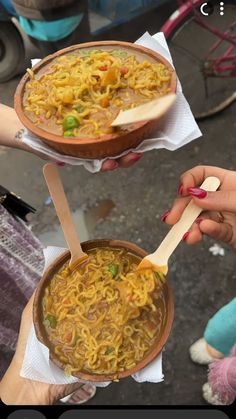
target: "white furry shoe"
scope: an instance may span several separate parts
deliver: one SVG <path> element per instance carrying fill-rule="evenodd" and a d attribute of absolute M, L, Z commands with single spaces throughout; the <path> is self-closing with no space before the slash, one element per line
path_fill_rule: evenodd
<path fill-rule="evenodd" d="M 206 345 L 207 345 L 205 339 L 203 338 L 201 338 L 198 340 L 193 344 L 189 347 L 190 356 L 193 362 L 203 365 L 207 365 L 214 361 L 215 359 L 208 353 Z"/>
<path fill-rule="evenodd" d="M 220 399 L 218 395 L 217 394 L 213 394 L 212 391 L 211 387 L 208 382 L 204 384 L 202 388 L 203 393 L 203 397 L 209 404 L 214 405 L 225 405 Z"/>

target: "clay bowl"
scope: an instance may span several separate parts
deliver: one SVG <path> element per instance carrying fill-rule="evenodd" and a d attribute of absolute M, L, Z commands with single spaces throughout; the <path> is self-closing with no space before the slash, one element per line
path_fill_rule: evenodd
<path fill-rule="evenodd" d="M 82 371 L 75 375 L 80 379 L 88 381 L 101 382 L 124 378 L 130 376 L 146 366 L 148 364 L 161 352 L 166 343 L 171 331 L 174 315 L 174 304 L 172 291 L 168 283 L 165 283 L 163 287 L 163 297 L 165 305 L 165 310 L 163 307 L 163 312 L 165 312 L 164 319 L 159 335 L 149 351 L 145 356 L 136 366 L 129 370 L 117 374 L 105 375 L 92 374 L 85 371 Z M 50 358 L 54 364 L 63 369 L 65 366 L 57 357 L 54 353 L 43 324 L 42 300 L 45 292 L 45 289 L 54 275 L 70 257 L 69 251 L 67 251 L 54 262 L 47 270 L 44 274 L 37 288 L 34 300 L 33 311 L 33 319 L 36 333 L 38 340 L 48 347 L 50 351 Z M 114 240 L 93 240 L 82 243 L 82 248 L 85 252 L 92 249 L 104 247 L 119 248 L 125 249 L 139 260 L 147 254 L 144 250 L 132 243 L 126 241 Z"/>
<path fill-rule="evenodd" d="M 121 135 L 117 136 L 110 134 L 104 135 L 98 138 L 81 138 L 77 137 L 72 139 L 51 133 L 42 128 L 35 126 L 34 124 L 25 113 L 23 107 L 23 99 L 25 91 L 25 87 L 30 78 L 27 72 L 23 77 L 20 82 L 15 93 L 14 104 L 16 112 L 23 125 L 31 132 L 52 148 L 62 154 L 89 159 L 102 158 L 115 156 L 131 148 L 135 148 L 157 128 L 160 121 L 159 119 L 137 123 L 133 125 L 132 130 L 124 131 Z M 96 48 L 103 49 L 116 48 L 123 49 L 130 53 L 153 62 L 160 62 L 170 69 L 172 73 L 170 88 L 171 92 L 175 92 L 177 81 L 175 72 L 173 68 L 167 60 L 159 54 L 145 47 L 131 43 L 116 41 L 100 41 L 75 45 L 61 50 L 41 60 L 38 64 L 34 66 L 34 73 L 37 74 L 42 72 L 45 67 L 49 65 L 53 60 L 59 56 L 79 50 L 84 49 L 92 49 Z"/>

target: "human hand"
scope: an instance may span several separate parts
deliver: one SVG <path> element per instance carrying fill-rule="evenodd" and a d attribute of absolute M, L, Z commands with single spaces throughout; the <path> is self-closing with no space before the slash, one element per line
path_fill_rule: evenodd
<path fill-rule="evenodd" d="M 109 158 L 104 161 L 100 170 L 104 172 L 108 171 L 112 171 L 118 168 L 127 168 L 131 166 L 139 160 L 140 160 L 143 154 L 144 153 L 135 153 L 131 152 L 117 159 L 109 159 Z M 32 148 L 25 144 L 21 141 L 21 144 L 17 146 L 25 151 L 29 152 L 39 157 L 44 160 L 50 160 L 60 166 L 65 166 L 65 163 L 55 158 L 51 158 L 47 155 Z"/>
<path fill-rule="evenodd" d="M 15 354 L 12 361 L 1 382 L 0 383 L 0 397 L 3 402 L 8 405 L 49 405 L 53 404 L 60 399 L 80 388 L 81 383 L 70 384 L 66 385 L 54 385 L 31 380 L 21 377 L 20 373 L 25 353 L 28 336 L 32 322 L 33 295 L 25 308 L 22 315 L 21 323 L 17 346 Z"/>
<path fill-rule="evenodd" d="M 213 238 L 224 242 L 236 248 L 236 172 L 212 166 L 197 166 L 183 174 L 180 179 L 180 185 L 178 191 L 180 196 L 175 201 L 170 211 L 168 211 L 162 216 L 162 220 L 171 225 L 175 224 L 179 219 L 190 200 L 193 199 L 195 203 L 204 210 L 191 228 L 184 236 L 184 240 L 189 244 L 194 244 L 202 240 L 203 234 L 207 235 Z M 207 176 L 215 176 L 219 178 L 221 182 L 219 190 L 215 192 L 206 192 L 199 188 L 199 187 Z"/>
<path fill-rule="evenodd" d="M 105 160 L 102 165 L 101 171 L 110 171 L 114 170 L 118 168 L 126 168 L 131 166 L 141 159 L 143 153 L 136 153 L 130 152 L 130 153 L 115 160 L 109 159 Z"/>
<path fill-rule="evenodd" d="M 127 168 L 131 166 L 139 160 L 140 160 L 143 154 L 144 153 L 135 153 L 131 152 L 117 159 L 109 159 L 109 158 L 104 161 L 101 168 L 101 171 L 105 172 L 106 171 L 112 171 L 118 168 Z M 51 158 L 47 155 L 32 148 L 25 144 L 21 141 L 20 146 L 18 143 L 18 148 L 36 155 L 44 160 L 48 160 L 49 159 L 51 160 L 55 163 L 60 166 L 64 166 L 66 164 L 65 163 L 55 158 Z"/>
<path fill-rule="evenodd" d="M 0 116 L 1 130 L 0 145 L 18 149 L 29 152 L 47 161 L 50 158 L 45 154 L 33 149 L 23 142 L 21 138 L 22 132 L 24 128 L 13 109 L 0 103 Z M 114 170 L 118 168 L 124 168 L 132 166 L 136 162 L 142 157 L 142 153 L 135 153 L 131 152 L 126 155 L 122 157 L 115 160 L 111 159 L 104 160 L 101 171 L 110 171 Z M 54 159 L 52 160 L 63 167 L 64 163 Z"/>

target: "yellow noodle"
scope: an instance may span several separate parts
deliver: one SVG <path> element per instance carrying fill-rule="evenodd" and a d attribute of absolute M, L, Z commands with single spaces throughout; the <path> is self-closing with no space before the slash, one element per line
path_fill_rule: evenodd
<path fill-rule="evenodd" d="M 32 69 L 27 69 L 30 79 L 26 86 L 26 94 L 24 102 L 25 111 L 29 113 L 30 118 L 37 124 L 47 127 L 47 121 L 52 120 L 60 134 L 63 135 L 63 121 L 66 116 L 71 115 L 77 118 L 79 125 L 73 133 L 77 136 L 87 136 L 94 137 L 104 135 L 110 126 L 111 122 L 122 108 L 126 107 L 130 108 L 168 93 L 171 79 L 171 71 L 162 63 L 145 60 L 141 63 L 135 55 L 131 55 L 122 50 L 109 50 L 103 51 L 92 50 L 66 54 L 55 59 L 46 70 L 45 74 L 35 75 Z M 118 135 L 119 131 L 115 130 L 113 134 Z M 101 118 L 105 122 L 100 124 Z"/>
<path fill-rule="evenodd" d="M 72 273 L 67 262 L 52 279 L 44 294 L 43 305 L 44 324 L 55 353 L 65 365 L 66 374 L 72 374 L 82 370 L 99 374 L 105 373 L 109 374 L 116 373 L 130 369 L 142 360 L 159 334 L 165 317 L 165 309 L 161 284 L 164 280 L 163 275 L 159 275 L 150 269 L 136 271 L 136 261 L 123 250 L 113 249 L 97 249 L 89 251 L 90 261 Z M 114 275 L 114 265 L 116 270 Z"/>

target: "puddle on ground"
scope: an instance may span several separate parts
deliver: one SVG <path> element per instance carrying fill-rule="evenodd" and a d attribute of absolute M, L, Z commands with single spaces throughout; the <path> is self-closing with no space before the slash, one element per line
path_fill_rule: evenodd
<path fill-rule="evenodd" d="M 92 234 L 97 224 L 104 220 L 110 213 L 115 206 L 114 201 L 107 199 L 99 201 L 94 207 L 84 211 L 80 208 L 72 213 L 75 226 L 79 236 L 81 242 L 92 239 Z M 41 234 L 38 237 L 44 246 L 50 246 L 67 247 L 64 237 L 63 233 L 59 224 L 53 227 L 55 228 L 51 231 L 48 231 Z"/>
<path fill-rule="evenodd" d="M 108 200 L 102 200 L 95 206 L 91 208 L 86 212 L 84 214 L 85 225 L 87 226 L 87 230 L 90 237 L 97 224 L 106 218 L 110 213 L 115 206 L 114 202 L 112 200 L 106 199 Z"/>

